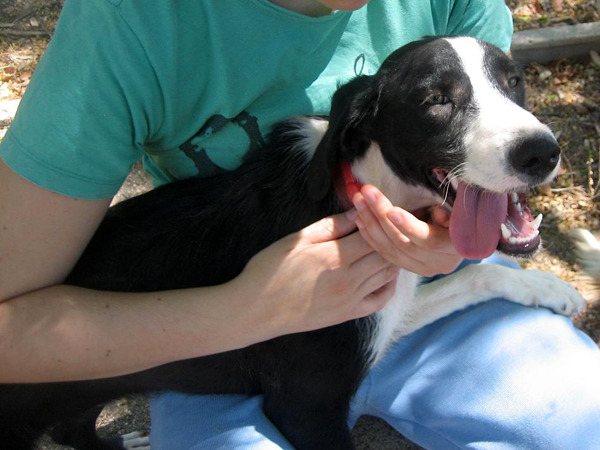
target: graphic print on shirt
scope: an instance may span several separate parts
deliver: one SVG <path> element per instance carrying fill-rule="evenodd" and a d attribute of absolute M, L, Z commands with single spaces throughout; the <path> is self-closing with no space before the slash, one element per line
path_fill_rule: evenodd
<path fill-rule="evenodd" d="M 219 132 L 227 125 L 232 123 L 240 127 L 244 132 L 248 138 L 249 142 L 247 152 L 253 152 L 264 146 L 264 139 L 260 131 L 257 118 L 246 111 L 243 111 L 231 120 L 219 114 L 211 116 L 207 121 L 195 135 L 178 148 L 193 162 L 199 176 L 211 176 L 227 171 L 213 162 L 208 155 L 206 150 L 199 142 L 206 138 Z"/>

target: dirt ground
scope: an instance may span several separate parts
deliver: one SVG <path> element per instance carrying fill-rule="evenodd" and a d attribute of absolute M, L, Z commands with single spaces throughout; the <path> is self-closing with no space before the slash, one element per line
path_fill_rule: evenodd
<path fill-rule="evenodd" d="M 588 300 L 600 299 L 600 292 L 579 270 L 568 234 L 574 227 L 584 227 L 600 234 L 600 56 L 593 54 L 583 59 L 563 59 L 546 65 L 532 64 L 525 67 L 528 90 L 528 108 L 541 120 L 549 125 L 556 134 L 563 150 L 564 171 L 552 186 L 536 190 L 530 194 L 530 205 L 535 215 L 541 212 L 544 216 L 541 232 L 546 247 L 535 258 L 524 263 L 524 267 L 547 271 L 573 283 Z M 25 91 L 36 65 L 51 37 L 63 0 L 0 0 L 0 140 L 4 134 L 20 98 Z M 599 21 L 600 16 L 593 0 L 506 0 L 512 11 L 516 30 Z M 109 435 L 147 428 L 148 421 L 145 400 L 137 398 L 118 402 L 109 409 L 99 425 L 102 432 Z M 573 321 L 600 344 L 600 301 Z M 118 198 L 134 195 L 146 189 L 148 185 L 143 173 L 136 169 Z M 357 445 L 362 449 L 398 448 L 398 441 L 391 438 L 384 444 L 374 442 L 369 435 L 357 434 Z M 383 425 L 375 424 L 380 434 L 393 433 Z M 54 449 L 59 447 L 43 443 L 39 448 Z M 402 448 L 416 448 L 404 442 Z"/>

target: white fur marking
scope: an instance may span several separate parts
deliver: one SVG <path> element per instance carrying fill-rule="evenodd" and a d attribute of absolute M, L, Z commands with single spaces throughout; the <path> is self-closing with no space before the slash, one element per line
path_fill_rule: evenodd
<path fill-rule="evenodd" d="M 393 205 L 398 206 L 406 210 L 411 211 L 441 203 L 442 198 L 427 188 L 420 185 L 412 184 L 403 181 L 395 174 L 386 162 L 382 154 L 380 147 L 376 142 L 372 142 L 364 157 L 355 161 L 352 165 L 352 171 L 357 180 L 364 184 L 371 184 L 375 186 L 391 201 Z"/>
<path fill-rule="evenodd" d="M 326 132 L 329 124 L 328 120 L 312 117 L 297 116 L 293 119 L 297 124 L 297 128 L 294 132 L 303 138 L 298 143 L 295 148 L 306 155 L 309 162 L 312 158 L 316 149 Z"/>
<path fill-rule="evenodd" d="M 499 192 L 506 192 L 523 188 L 525 183 L 512 174 L 498 169 L 509 167 L 507 160 L 508 150 L 515 141 L 535 132 L 552 134 L 549 128 L 538 121 L 533 115 L 510 100 L 491 81 L 485 71 L 484 51 L 478 42 L 472 38 L 460 37 L 446 39 L 452 46 L 462 63 L 465 72 L 469 77 L 473 90 L 473 98 L 478 111 L 465 135 L 465 141 L 468 151 L 467 158 L 469 162 L 462 170 L 465 181 Z M 547 180 L 554 178 L 559 165 Z"/>
<path fill-rule="evenodd" d="M 405 270 L 401 270 L 397 281 L 395 294 L 382 310 L 376 313 L 376 328 L 373 332 L 370 338 L 368 352 L 371 356 L 371 364 L 374 365 L 379 361 L 393 342 L 405 334 L 403 330 L 408 327 L 411 321 L 411 308 L 414 308 L 413 299 L 414 299 L 419 276 L 411 272 Z"/>

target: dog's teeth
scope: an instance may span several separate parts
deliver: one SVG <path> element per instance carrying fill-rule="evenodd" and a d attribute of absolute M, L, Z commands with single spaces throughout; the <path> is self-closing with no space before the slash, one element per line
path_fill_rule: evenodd
<path fill-rule="evenodd" d="M 524 244 L 532 241 L 539 233 L 536 229 L 531 234 L 525 237 L 510 237 L 507 241 L 512 244 Z"/>
<path fill-rule="evenodd" d="M 530 233 L 526 236 L 518 236 L 519 233 L 515 230 L 516 235 L 513 235 L 509 228 L 505 223 L 501 223 L 500 227 L 503 239 L 508 242 L 515 245 L 520 244 L 524 244 L 531 241 L 536 238 L 540 234 L 538 229 L 541 223 L 542 219 L 542 213 L 532 222 L 532 228 Z"/>
<path fill-rule="evenodd" d="M 511 238 L 511 233 L 507 226 L 503 223 L 501 225 L 501 229 L 502 235 L 505 240 L 509 240 L 510 236 Z"/>
<path fill-rule="evenodd" d="M 456 178 L 452 178 L 450 181 L 450 183 L 452 187 L 455 191 L 458 189 L 459 183 Z"/>
<path fill-rule="evenodd" d="M 514 192 L 512 192 L 509 194 L 513 204 L 521 216 L 522 214 L 523 216 L 523 210 L 521 202 L 519 201 L 519 197 L 518 193 Z"/>

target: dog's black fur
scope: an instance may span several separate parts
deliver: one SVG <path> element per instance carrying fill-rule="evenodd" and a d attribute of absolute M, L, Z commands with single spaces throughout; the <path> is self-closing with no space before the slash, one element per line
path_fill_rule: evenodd
<path fill-rule="evenodd" d="M 154 291 L 219 284 L 235 278 L 254 254 L 273 242 L 322 218 L 343 210 L 331 184 L 339 161 L 352 162 L 363 156 L 372 142 L 378 142 L 387 163 L 397 175 L 410 184 L 422 185 L 435 192 L 429 173 L 434 166 L 453 168 L 465 158 L 463 148 L 454 144 L 468 117 L 469 86 L 447 72 L 437 81 L 458 100 L 453 111 L 442 104 L 423 104 L 431 88 L 425 85 L 414 90 L 415 71 L 441 72 L 455 58 L 449 45 L 440 39 L 409 44 L 391 55 L 376 75 L 359 77 L 342 86 L 334 96 L 329 127 L 312 160 L 296 148 L 302 137 L 296 121 L 286 122 L 275 129 L 265 149 L 250 156 L 240 169 L 210 178 L 175 182 L 112 207 L 65 283 L 103 290 L 120 291 Z M 165 365 L 130 375 L 91 381 L 0 386 L 0 448 L 27 449 L 49 428 L 56 441 L 81 449 L 118 448 L 113 443 L 97 440 L 94 428 L 95 417 L 105 402 L 129 394 L 172 390 L 198 394 L 229 393 L 264 394 L 264 412 L 294 446 L 303 449 L 353 448 L 347 422 L 350 400 L 368 370 L 372 357 L 367 349 L 375 318 L 369 317 L 316 331 L 285 336 L 239 350 Z M 506 57 L 496 55 L 489 70 L 502 75 L 518 71 Z M 519 87 L 511 91 L 502 88 L 515 103 L 523 104 L 523 88 Z"/>

